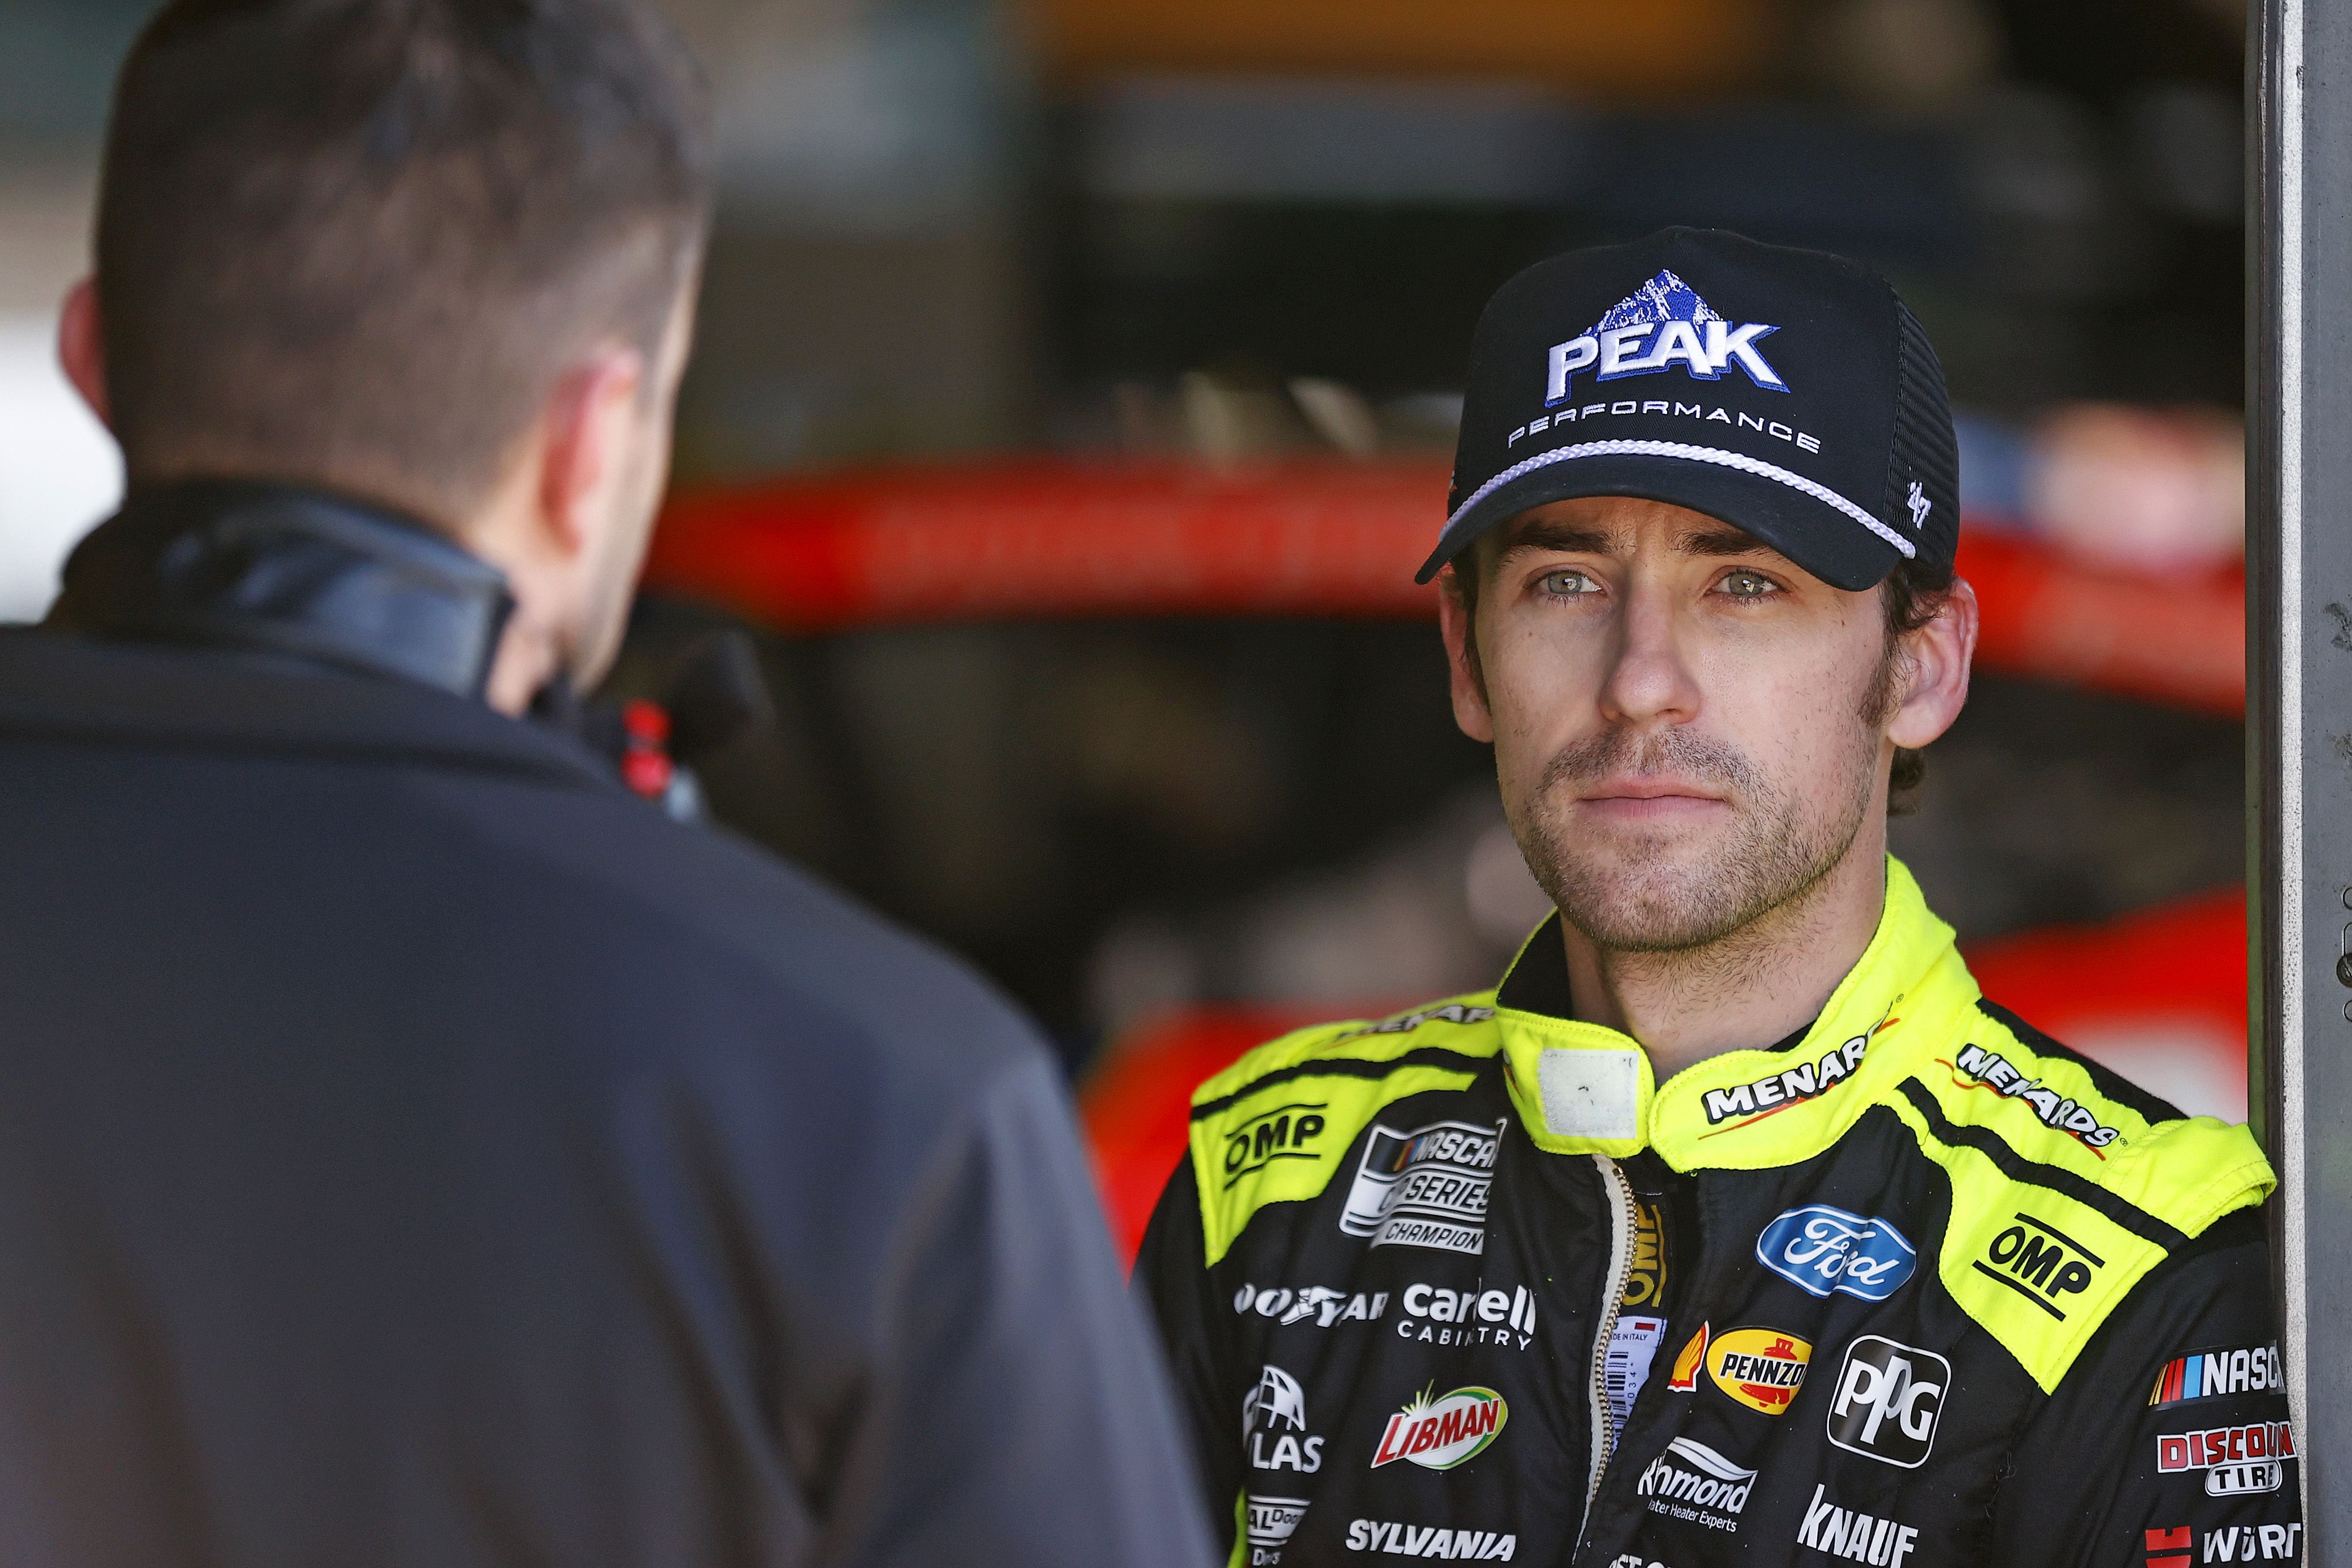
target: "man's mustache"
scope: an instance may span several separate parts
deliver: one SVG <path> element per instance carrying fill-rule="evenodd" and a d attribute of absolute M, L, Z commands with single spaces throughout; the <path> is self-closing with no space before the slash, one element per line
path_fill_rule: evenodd
<path fill-rule="evenodd" d="M 1615 777 L 1652 777 L 1667 774 L 1720 786 L 1727 796 L 1752 798 L 1761 791 L 1762 779 L 1752 764 L 1733 747 L 1679 727 L 1643 734 L 1622 725 L 1600 732 L 1560 751 L 1547 766 L 1542 789 L 1578 788 Z"/>

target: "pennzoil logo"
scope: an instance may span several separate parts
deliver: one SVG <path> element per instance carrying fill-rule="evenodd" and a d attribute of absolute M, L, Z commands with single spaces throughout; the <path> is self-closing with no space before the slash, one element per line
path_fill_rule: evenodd
<path fill-rule="evenodd" d="M 1735 1124 L 1743 1125 L 1815 1099 L 1833 1089 L 1860 1066 L 1869 1044 L 1869 1034 L 1861 1034 L 1827 1051 L 1816 1062 L 1801 1063 L 1731 1088 L 1710 1090 L 1703 1097 L 1703 1109 L 1710 1125 L 1717 1125 L 1736 1116 L 1746 1119 Z"/>
<path fill-rule="evenodd" d="M 1955 1082 L 1964 1088 L 1984 1088 L 2029 1105 L 2038 1119 L 2051 1128 L 2074 1136 L 2095 1152 L 2104 1150 L 2121 1135 L 2118 1129 L 2103 1124 L 2092 1112 L 2036 1079 L 2026 1078 L 2001 1055 L 1970 1042 L 1957 1052 L 1957 1061 L 1941 1062 L 1954 1070 Z"/>
<path fill-rule="evenodd" d="M 1737 1402 L 1769 1416 L 1784 1415 L 1804 1380 L 1812 1348 L 1809 1342 L 1774 1329 L 1753 1327 L 1730 1330 L 1716 1336 L 1703 1354 L 1707 1373 L 1716 1385 Z"/>
<path fill-rule="evenodd" d="M 1495 1390 L 1470 1385 L 1434 1398 L 1427 1389 L 1389 1419 L 1370 1468 L 1379 1468 L 1403 1459 L 1428 1469 L 1449 1470 L 1476 1457 L 1496 1439 L 1507 1420 L 1507 1403 Z"/>
<path fill-rule="evenodd" d="M 1312 1145 L 1326 1129 L 1328 1103 L 1295 1103 L 1259 1112 L 1227 1134 L 1223 1158 L 1224 1186 L 1228 1189 L 1242 1178 L 1281 1159 L 1318 1159 L 1322 1152 Z"/>

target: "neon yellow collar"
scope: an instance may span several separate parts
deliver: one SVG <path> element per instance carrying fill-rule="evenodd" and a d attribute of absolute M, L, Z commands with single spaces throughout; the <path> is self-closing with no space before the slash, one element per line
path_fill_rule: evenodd
<path fill-rule="evenodd" d="M 1530 1138 L 1548 1152 L 1622 1156 L 1652 1146 L 1675 1170 L 1775 1168 L 1809 1158 L 1832 1145 L 1870 1105 L 1887 1096 L 1979 994 L 1953 945 L 1953 931 L 1928 910 L 1909 871 L 1890 855 L 1882 917 L 1870 943 L 1797 1046 L 1788 1051 L 1738 1050 L 1696 1063 L 1658 1086 L 1647 1055 L 1633 1038 L 1616 1030 L 1497 1004 L 1496 1019 L 1507 1061 L 1508 1089 Z"/>

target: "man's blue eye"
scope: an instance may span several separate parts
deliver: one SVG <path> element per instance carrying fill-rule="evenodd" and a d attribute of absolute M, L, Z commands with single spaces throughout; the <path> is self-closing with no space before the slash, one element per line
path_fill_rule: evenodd
<path fill-rule="evenodd" d="M 1746 571 L 1733 572 L 1724 580 L 1723 588 L 1736 597 L 1759 597 L 1774 591 L 1775 585 L 1759 574 Z"/>
<path fill-rule="evenodd" d="M 1560 570 L 1546 574 L 1542 581 L 1547 591 L 1562 596 L 1578 596 L 1590 591 L 1592 585 L 1590 579 L 1583 572 L 1573 570 Z"/>

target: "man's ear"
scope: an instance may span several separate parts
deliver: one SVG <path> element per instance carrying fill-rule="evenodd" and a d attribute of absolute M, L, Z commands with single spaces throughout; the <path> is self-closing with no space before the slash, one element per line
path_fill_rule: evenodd
<path fill-rule="evenodd" d="M 65 298 L 60 318 L 58 345 L 58 361 L 66 377 L 101 423 L 111 429 L 110 400 L 106 381 L 103 334 L 94 280 L 87 277 L 75 284 Z"/>
<path fill-rule="evenodd" d="M 604 504 L 611 487 L 625 481 L 623 455 L 643 414 L 642 397 L 648 368 L 643 352 L 608 343 L 562 376 L 542 416 L 541 462 L 538 499 L 541 516 L 565 555 L 584 552 L 610 508 Z"/>
<path fill-rule="evenodd" d="M 1491 743 L 1496 736 L 1475 635 L 1475 619 L 1461 590 L 1459 573 L 1465 568 L 1459 562 L 1447 567 L 1440 582 L 1441 629 L 1448 658 L 1452 706 L 1457 725 L 1467 737 L 1479 742 Z"/>
<path fill-rule="evenodd" d="M 1922 748 L 1944 734 L 1964 707 L 1979 632 L 1979 604 L 1971 584 L 1957 578 L 1933 620 L 1905 637 L 1908 677 L 1904 694 L 1887 726 L 1887 737 L 1897 747 Z"/>

